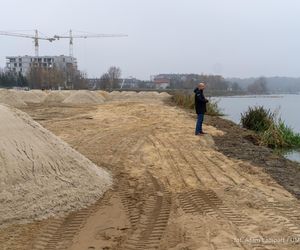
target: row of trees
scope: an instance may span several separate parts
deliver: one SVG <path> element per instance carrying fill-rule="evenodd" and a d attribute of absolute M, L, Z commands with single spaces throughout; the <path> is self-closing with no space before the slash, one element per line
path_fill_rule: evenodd
<path fill-rule="evenodd" d="M 252 83 L 248 85 L 246 89 L 244 89 L 236 82 L 227 80 L 223 77 L 219 75 L 208 75 L 200 74 L 202 75 L 192 74 L 187 74 L 183 75 L 179 74 L 174 74 L 170 75 L 164 75 L 170 79 L 170 89 L 191 89 L 195 87 L 199 82 L 203 82 L 207 83 L 207 90 L 212 92 L 219 91 L 246 92 L 250 94 L 264 94 L 268 92 L 267 82 L 266 78 L 262 77 L 258 78 Z"/>
<path fill-rule="evenodd" d="M 247 90 L 250 94 L 266 94 L 268 91 L 266 78 L 262 77 L 260 77 L 252 83 L 253 84 L 248 85 Z"/>
<path fill-rule="evenodd" d="M 34 89 L 56 89 L 60 88 L 65 89 L 87 89 L 89 86 L 89 82 L 85 74 L 72 67 L 63 70 L 55 67 L 51 68 L 36 67 L 32 67 L 24 78 L 23 74 L 12 72 L 6 72 L 0 69 L 0 86 L 5 87 L 28 87 Z M 177 74 L 160 75 L 160 77 L 170 79 L 170 89 L 193 89 L 199 82 L 203 82 L 207 83 L 207 90 L 212 92 L 217 91 L 225 91 L 229 90 L 235 92 L 247 91 L 250 94 L 264 94 L 268 92 L 267 83 L 266 78 L 262 77 L 257 79 L 243 90 L 237 82 L 227 80 L 223 77 L 219 75 Z M 111 90 L 120 88 L 121 84 L 121 68 L 112 65 L 101 77 L 96 83 L 94 87 L 98 89 L 111 91 Z M 155 83 L 139 81 L 137 87 L 142 88 L 155 88 Z"/>
<path fill-rule="evenodd" d="M 215 90 L 224 91 L 228 89 L 230 85 L 231 84 L 222 77 L 223 76 L 217 75 L 208 75 L 200 74 L 202 75 L 194 74 L 172 74 L 167 76 L 170 80 L 170 88 L 173 89 L 191 89 L 195 87 L 199 82 L 203 82 L 207 83 L 207 89 L 212 91 Z"/>
<path fill-rule="evenodd" d="M 27 73 L 25 78 L 21 73 L 0 70 L 0 87 L 28 87 L 32 89 L 60 89 L 58 88 L 67 89 L 87 89 L 89 86 L 89 82 L 85 73 L 79 71 L 71 67 L 64 70 L 60 69 L 56 67 L 50 68 L 36 67 L 32 67 Z M 113 66 L 109 68 L 107 72 L 103 74 L 96 84 L 96 89 L 110 90 L 115 89 L 120 87 L 121 81 L 121 69 L 117 67 Z"/>
<path fill-rule="evenodd" d="M 14 86 L 17 87 L 24 87 L 28 86 L 28 82 L 26 78 L 21 74 L 17 74 L 12 72 L 5 72 L 1 70 L 0 71 L 0 86 L 9 88 L 10 87 Z"/>
<path fill-rule="evenodd" d="M 8 71 L 0 70 L 0 86 L 9 88 L 12 87 L 28 87 L 34 89 L 56 89 L 60 88 L 67 89 L 88 89 L 88 82 L 87 78 L 85 74 L 71 67 L 65 70 L 55 67 L 51 68 L 37 67 L 31 67 L 29 71 L 27 72 L 26 77 L 19 73 Z"/>
<path fill-rule="evenodd" d="M 88 81 L 85 74 L 71 67 L 66 70 L 62 70 L 58 68 L 54 67 L 52 68 L 32 67 L 29 71 L 27 75 L 28 82 L 30 88 L 37 89 L 56 89 L 60 88 L 67 89 L 88 89 Z"/>

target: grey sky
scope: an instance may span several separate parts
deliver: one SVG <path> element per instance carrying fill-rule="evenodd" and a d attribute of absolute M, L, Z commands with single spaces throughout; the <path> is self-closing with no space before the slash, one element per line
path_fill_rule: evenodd
<path fill-rule="evenodd" d="M 210 73 L 221 74 L 225 76 L 238 76 L 243 77 L 264 75 L 269 76 L 277 75 L 284 76 L 300 76 L 300 0 L 294 0 L 116 0 L 16 0 L 0 0 L 1 13 L 0 18 L 0 30 L 32 30 L 36 28 L 42 32 L 49 35 L 65 33 L 70 29 L 100 33 L 127 33 L 129 38 L 110 38 L 75 40 L 74 54 L 78 59 L 80 69 L 85 70 L 90 77 L 100 76 L 104 72 L 112 65 L 120 66 L 124 77 L 133 76 L 144 79 L 149 79 L 149 75 L 161 73 Z M 5 56 L 10 55 L 34 54 L 33 42 L 29 39 L 13 38 L 0 36 L 0 68 L 5 66 Z M 40 42 L 40 55 L 68 54 L 68 40 L 62 40 L 54 43 Z"/>

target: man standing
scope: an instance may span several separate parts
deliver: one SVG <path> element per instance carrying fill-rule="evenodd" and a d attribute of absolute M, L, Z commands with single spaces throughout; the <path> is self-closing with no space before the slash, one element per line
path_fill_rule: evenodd
<path fill-rule="evenodd" d="M 199 83 L 197 89 L 196 87 L 194 91 L 195 95 L 195 107 L 197 115 L 197 120 L 195 132 L 195 135 L 201 135 L 205 134 L 202 129 L 202 124 L 204 119 L 204 115 L 206 111 L 206 103 L 209 101 L 204 97 L 203 90 L 204 90 L 206 86 L 205 83 Z"/>

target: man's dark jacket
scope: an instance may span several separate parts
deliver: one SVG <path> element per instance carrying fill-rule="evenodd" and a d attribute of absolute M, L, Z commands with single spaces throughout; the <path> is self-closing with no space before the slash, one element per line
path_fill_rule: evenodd
<path fill-rule="evenodd" d="M 209 101 L 204 97 L 203 90 L 201 90 L 197 88 L 194 90 L 195 96 L 195 105 L 196 113 L 199 114 L 204 114 L 206 111 L 206 103 Z"/>

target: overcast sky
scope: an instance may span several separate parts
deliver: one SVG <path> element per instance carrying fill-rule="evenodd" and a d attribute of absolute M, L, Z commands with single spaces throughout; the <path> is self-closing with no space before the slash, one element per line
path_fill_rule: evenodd
<path fill-rule="evenodd" d="M 20 31 L 37 29 L 47 35 L 61 34 L 65 33 L 71 28 L 78 31 L 84 31 L 98 33 L 126 33 L 130 37 L 122 38 L 78 39 L 74 41 L 74 54 L 77 58 L 80 69 L 86 71 L 90 77 L 98 77 L 107 70 L 109 66 L 114 65 L 121 67 L 124 77 L 132 76 L 147 80 L 152 75 L 162 73 L 194 73 L 221 74 L 227 77 L 236 76 L 240 77 L 259 76 L 300 76 L 300 0 L 294 0 L 84 0 L 0 0 L 1 13 L 0 18 L 0 30 Z M 5 66 L 5 57 L 9 55 L 34 55 L 33 41 L 29 39 L 0 36 L 0 68 Z M 40 41 L 40 55 L 57 55 L 69 53 L 68 40 L 61 40 L 53 43 L 45 41 Z"/>

